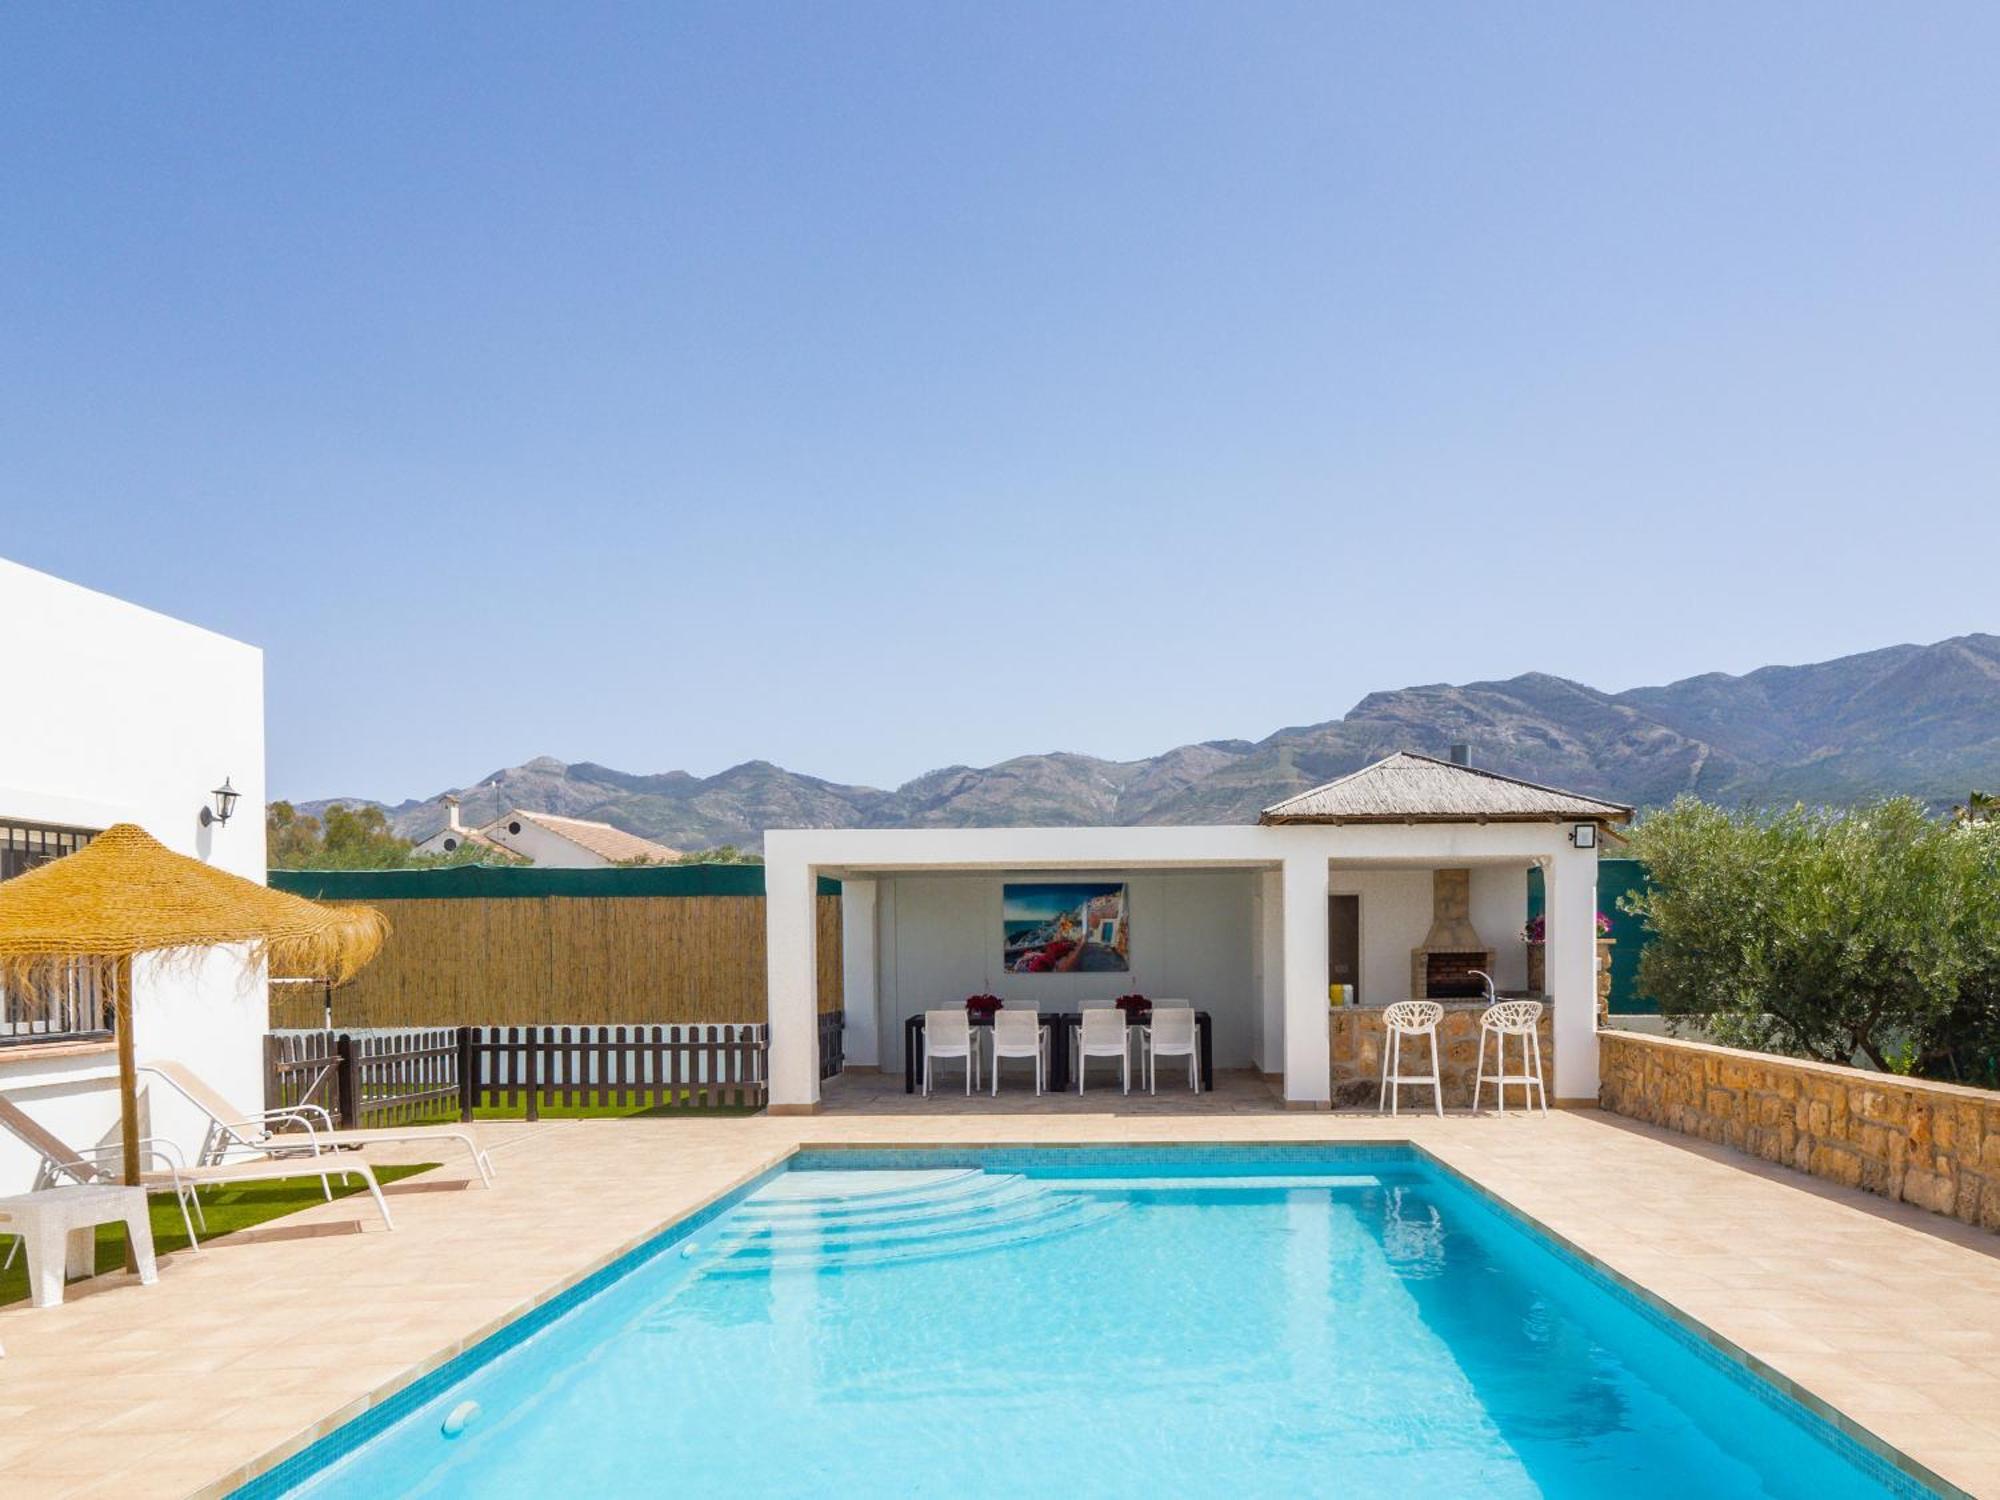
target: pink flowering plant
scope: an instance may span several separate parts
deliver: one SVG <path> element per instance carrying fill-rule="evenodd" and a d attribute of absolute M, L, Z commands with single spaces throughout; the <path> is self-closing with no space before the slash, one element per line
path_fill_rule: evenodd
<path fill-rule="evenodd" d="M 1522 941 L 1532 946 L 1543 946 L 1546 941 L 1546 917 L 1538 914 L 1529 920 L 1522 930 Z M 1595 927 L 1598 938 L 1609 937 L 1612 931 L 1612 922 L 1606 914 L 1599 912 L 1595 916 Z"/>

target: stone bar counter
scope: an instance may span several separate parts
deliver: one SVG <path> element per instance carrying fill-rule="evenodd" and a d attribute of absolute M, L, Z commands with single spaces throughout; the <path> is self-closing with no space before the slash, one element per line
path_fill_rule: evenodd
<path fill-rule="evenodd" d="M 1380 1096 L 1385 1028 L 1381 1006 L 1346 1005 L 1329 1008 L 1332 1097 L 1335 1108 L 1376 1108 Z M 1437 1032 L 1445 1109 L 1463 1109 L 1472 1105 L 1479 1046 L 1479 1018 L 1488 1005 L 1484 999 L 1438 1000 L 1445 1013 Z M 1531 998 L 1545 1003 L 1540 1025 L 1543 1074 L 1553 1101 L 1554 1059 L 1553 1016 L 1546 996 L 1504 991 L 1500 998 Z M 1428 1070 L 1427 1044 L 1420 1039 L 1406 1040 L 1402 1073 L 1409 1074 Z M 1431 1100 L 1427 1088 L 1402 1089 L 1400 1108 L 1430 1108 Z M 1510 1072 L 1521 1072 L 1519 1040 L 1510 1042 Z M 1509 1089 L 1508 1107 L 1513 1108 L 1522 1102 L 1522 1089 Z M 1485 1107 L 1494 1107 L 1493 1090 L 1486 1090 Z M 1489 1042 L 1489 1072 L 1493 1072 L 1491 1046 Z"/>

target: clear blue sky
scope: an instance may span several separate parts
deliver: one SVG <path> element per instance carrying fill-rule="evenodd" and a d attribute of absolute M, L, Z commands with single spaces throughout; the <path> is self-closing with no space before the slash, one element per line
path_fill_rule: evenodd
<path fill-rule="evenodd" d="M 266 647 L 274 792 L 421 796 L 537 753 L 704 774 L 753 756 L 834 778 L 890 784 L 937 765 L 1061 747 L 1120 757 L 1338 716 L 1371 688 L 1549 670 L 1610 688 L 2000 627 L 2000 9 L 1989 5 L 595 5 L 41 5 L 0 12 L 0 553 Z"/>

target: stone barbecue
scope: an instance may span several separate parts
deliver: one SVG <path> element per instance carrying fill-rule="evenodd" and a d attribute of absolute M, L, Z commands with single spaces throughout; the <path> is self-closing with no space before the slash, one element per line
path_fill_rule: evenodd
<path fill-rule="evenodd" d="M 1473 971 L 1492 972 L 1495 951 L 1485 946 L 1470 921 L 1470 870 L 1465 868 L 1441 868 L 1433 871 L 1433 921 L 1422 944 L 1411 951 L 1411 997 L 1433 999 L 1479 998 L 1485 994 L 1485 984 Z"/>

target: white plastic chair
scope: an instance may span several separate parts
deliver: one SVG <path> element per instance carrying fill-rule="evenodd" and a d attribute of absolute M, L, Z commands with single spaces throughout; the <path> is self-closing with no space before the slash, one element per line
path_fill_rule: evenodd
<path fill-rule="evenodd" d="M 1044 1092 L 1048 1054 L 1049 1030 L 1041 1021 L 1036 1006 L 1002 1008 L 995 1015 L 992 1036 L 992 1064 L 991 1095 L 997 1097 L 1000 1080 L 1000 1062 L 1003 1057 L 1032 1058 L 1034 1065 L 1035 1091 L 1038 1097 Z"/>
<path fill-rule="evenodd" d="M 1542 1112 L 1548 1114 L 1539 1035 L 1539 1021 L 1543 1008 L 1541 1001 L 1509 1000 L 1496 1003 L 1482 1013 L 1474 1103 L 1476 1111 L 1484 1083 L 1494 1083 L 1500 1112 L 1505 1113 L 1505 1088 L 1509 1083 L 1523 1086 L 1525 1104 L 1532 1108 L 1538 1093 Z M 1509 1037 L 1520 1037 L 1522 1073 L 1507 1073 L 1506 1044 Z M 1497 1073 L 1487 1074 L 1484 1067 L 1489 1035 L 1495 1039 Z"/>
<path fill-rule="evenodd" d="M 1399 1090 L 1402 1086 L 1426 1086 L 1432 1089 L 1435 1109 L 1439 1117 L 1443 1116 L 1437 1028 L 1443 1017 L 1443 1006 L 1433 1001 L 1406 1000 L 1393 1003 L 1384 1009 L 1385 1038 L 1383 1052 L 1382 1096 L 1377 1105 L 1393 1115 L 1398 1112 Z M 1403 1074 L 1401 1059 L 1402 1042 L 1406 1038 L 1424 1037 L 1428 1040 L 1430 1071 L 1426 1074 Z"/>
<path fill-rule="evenodd" d="M 1146 1078 L 1149 1065 L 1150 1028 L 1142 1025 L 1131 1026 L 1131 1034 L 1138 1050 L 1142 1084 Z M 1164 1009 L 1192 1008 L 1192 1001 L 1185 999 L 1166 998 L 1147 1001 L 1149 1012 Z"/>
<path fill-rule="evenodd" d="M 932 1063 L 934 1059 L 963 1059 L 966 1070 L 965 1093 L 970 1096 L 978 1080 L 980 1061 L 980 1049 L 968 1014 L 962 1009 L 934 1009 L 925 1011 L 924 1038 L 924 1077 L 923 1092 L 926 1097 L 932 1096 Z"/>
<path fill-rule="evenodd" d="M 1126 1015 L 1119 1009 L 1098 1007 L 1083 1010 L 1080 1015 L 1080 1024 L 1075 1033 L 1075 1069 L 1079 1096 L 1084 1092 L 1087 1062 L 1090 1057 L 1117 1058 L 1121 1065 L 1123 1092 L 1130 1094 L 1131 1059 Z"/>
<path fill-rule="evenodd" d="M 1196 1014 L 1186 1001 L 1178 1002 L 1155 1002 L 1144 1040 L 1149 1092 L 1157 1093 L 1157 1061 L 1162 1056 L 1176 1057 L 1185 1056 L 1188 1060 L 1190 1088 L 1196 1093 L 1200 1093 L 1200 1077 L 1198 1056 L 1198 1030 Z"/>

